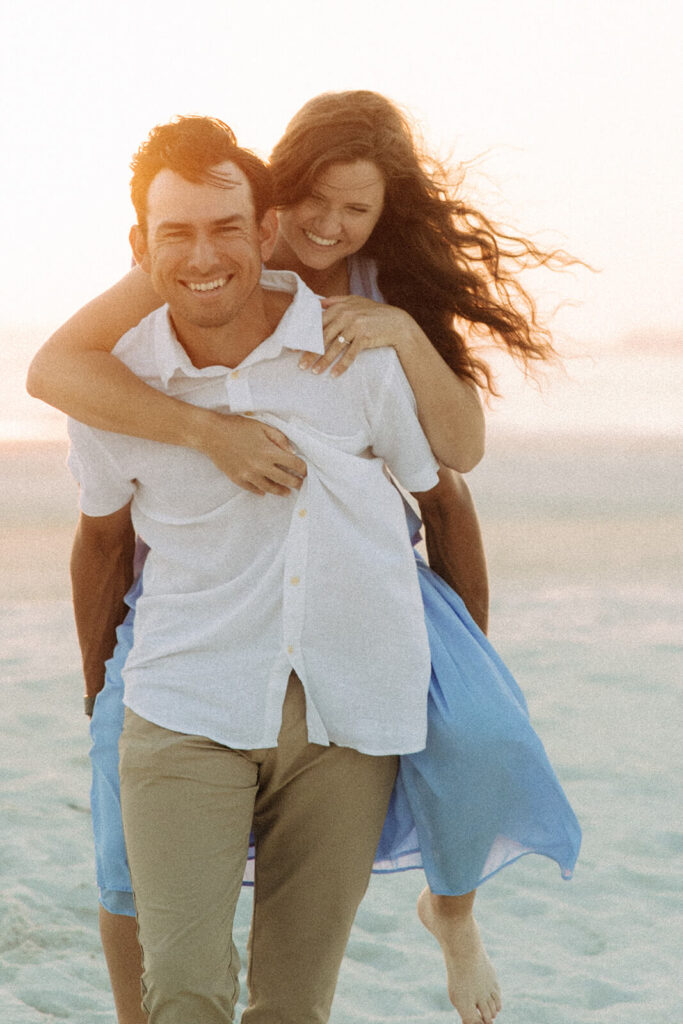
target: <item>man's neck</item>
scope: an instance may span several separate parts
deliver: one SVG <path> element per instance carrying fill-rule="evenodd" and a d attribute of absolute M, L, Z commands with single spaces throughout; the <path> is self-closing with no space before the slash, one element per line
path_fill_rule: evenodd
<path fill-rule="evenodd" d="M 190 323 L 170 311 L 171 320 L 178 340 L 182 345 L 194 366 L 200 369 L 215 365 L 235 368 L 268 337 L 275 331 L 281 319 L 294 297 L 287 292 L 266 290 L 258 286 L 258 292 L 239 315 L 228 324 L 217 327 L 200 327 Z"/>

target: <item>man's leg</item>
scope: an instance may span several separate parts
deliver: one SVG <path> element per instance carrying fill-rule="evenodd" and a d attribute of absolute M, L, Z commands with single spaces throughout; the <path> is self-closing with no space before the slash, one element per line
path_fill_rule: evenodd
<path fill-rule="evenodd" d="M 147 1018 L 141 1007 L 141 952 L 137 939 L 137 927 L 121 819 L 119 788 L 118 749 L 124 714 L 121 669 L 132 643 L 132 628 L 126 623 L 117 630 L 118 641 L 113 658 L 107 663 L 104 689 L 97 695 L 90 727 L 92 743 L 90 754 L 92 767 L 91 804 L 97 878 L 100 902 L 99 927 L 119 1024 L 146 1024 Z"/>
<path fill-rule="evenodd" d="M 138 914 L 139 935 L 143 951 L 143 1005 L 152 1024 L 226 1024 L 231 1021 L 238 992 L 239 959 L 232 941 L 233 919 L 246 860 L 258 777 L 258 765 L 245 754 L 233 751 L 207 739 L 168 731 L 127 712 L 121 743 L 121 790 L 124 827 Z"/>
<path fill-rule="evenodd" d="M 355 913 L 366 889 L 397 769 L 397 758 L 363 755 L 348 748 L 316 746 L 307 742 L 303 688 L 296 678 L 289 684 L 278 748 L 264 760 L 254 820 L 256 844 L 256 872 L 248 980 L 249 1006 L 242 1018 L 243 1024 L 320 1024 L 328 1020 L 337 977 Z"/>

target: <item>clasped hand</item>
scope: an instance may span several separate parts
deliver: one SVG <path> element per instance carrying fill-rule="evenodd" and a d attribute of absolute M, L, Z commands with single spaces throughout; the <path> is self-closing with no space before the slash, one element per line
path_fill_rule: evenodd
<path fill-rule="evenodd" d="M 299 489 L 306 475 L 306 465 L 283 432 L 258 420 L 238 415 L 222 415 L 215 413 L 212 418 L 210 435 L 202 448 L 218 468 L 240 487 L 257 495 L 271 494 L 285 496 L 293 489 Z M 300 368 L 318 374 L 330 370 L 332 376 L 338 377 L 348 369 L 363 349 L 398 345 L 409 337 L 415 325 L 411 317 L 401 309 L 356 296 L 323 298 L 323 329 L 325 344 L 325 354 L 305 352 L 299 362 Z"/>
<path fill-rule="evenodd" d="M 258 495 L 271 494 L 283 496 L 288 495 L 292 489 L 299 489 L 306 474 L 306 463 L 295 454 L 295 449 L 287 437 L 276 428 L 257 420 L 238 415 L 225 415 L 213 413 L 211 435 L 204 444 L 204 451 L 219 469 L 241 488 Z"/>

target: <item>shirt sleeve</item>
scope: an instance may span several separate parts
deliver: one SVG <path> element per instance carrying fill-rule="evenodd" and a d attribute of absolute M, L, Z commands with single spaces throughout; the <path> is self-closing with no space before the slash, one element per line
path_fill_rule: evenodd
<path fill-rule="evenodd" d="M 362 373 L 366 391 L 366 414 L 370 425 L 371 443 L 375 455 L 382 458 L 391 472 L 406 490 L 419 492 L 429 490 L 438 483 L 438 463 L 433 454 L 418 419 L 416 401 L 396 353 L 391 347 L 368 351 L 369 373 Z"/>
<path fill-rule="evenodd" d="M 127 477 L 112 451 L 110 438 L 115 437 L 70 419 L 68 425 L 70 444 L 67 464 L 79 487 L 79 500 L 81 511 L 86 515 L 96 517 L 105 516 L 117 511 L 129 502 L 135 490 L 135 481 Z"/>

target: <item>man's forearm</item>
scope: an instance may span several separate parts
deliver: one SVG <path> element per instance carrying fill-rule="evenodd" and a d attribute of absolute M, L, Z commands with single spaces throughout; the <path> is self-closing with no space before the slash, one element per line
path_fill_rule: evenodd
<path fill-rule="evenodd" d="M 107 528 L 113 517 L 105 517 L 101 520 L 81 516 L 77 529 L 71 556 L 71 575 L 74 612 L 82 660 L 85 685 L 86 713 L 90 713 L 94 699 L 104 684 L 105 662 L 112 655 L 116 640 L 116 628 L 125 617 L 125 605 L 123 599 L 133 580 L 133 561 L 135 538 L 129 516 L 122 515 L 115 523 L 116 529 Z"/>
<path fill-rule="evenodd" d="M 489 589 L 486 562 L 480 526 L 469 490 L 462 477 L 442 467 L 440 471 L 440 482 L 432 491 L 416 495 L 426 530 L 426 544 L 430 566 L 459 594 L 477 625 L 486 633 L 488 624 Z"/>

